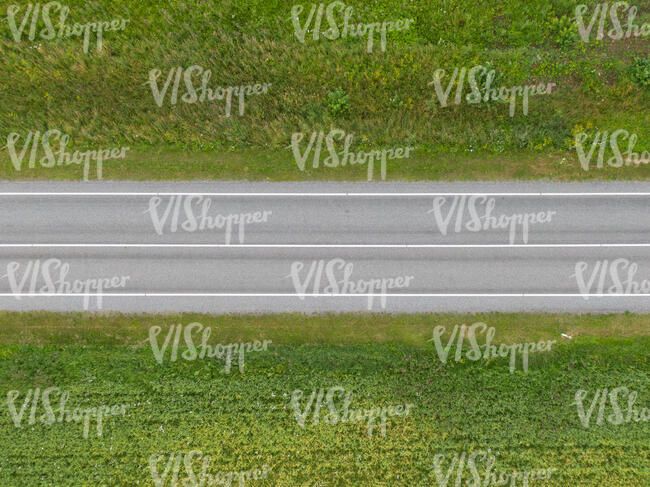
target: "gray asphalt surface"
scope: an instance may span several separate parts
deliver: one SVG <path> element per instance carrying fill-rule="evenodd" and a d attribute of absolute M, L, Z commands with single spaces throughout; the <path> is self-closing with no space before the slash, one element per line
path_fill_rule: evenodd
<path fill-rule="evenodd" d="M 650 312 L 650 296 L 620 294 L 650 294 L 642 282 L 650 279 L 650 244 L 650 222 L 650 183 L 553 184 L 549 183 L 130 183 L 30 183 L 0 182 L 0 294 L 0 309 L 19 310 L 42 309 L 141 312 L 195 311 L 212 313 L 361 311 L 412 312 L 457 311 Z M 69 266 L 65 281 L 127 277 L 123 287 L 104 289 L 104 297 L 46 296 L 41 293 L 58 293 L 56 286 L 47 289 L 42 267 L 57 268 L 58 264 Z M 487 204 L 495 217 L 553 212 L 549 222 L 529 224 L 526 240 L 520 222 L 511 235 L 509 228 L 471 229 L 471 205 L 481 217 Z M 211 200 L 205 214 L 223 228 L 193 229 L 184 208 L 189 204 L 198 224 L 205 200 Z M 354 287 L 333 287 L 328 279 L 328 263 L 334 280 L 343 281 L 346 267 Z M 575 267 L 584 261 L 583 281 L 593 280 L 591 287 L 580 286 Z M 242 226 L 230 216 L 231 232 L 226 231 L 228 215 L 251 214 Z M 626 278 L 639 284 L 639 289 L 624 290 Z M 365 294 L 380 294 L 381 279 L 387 285 L 385 298 Z M 40 295 L 17 297 L 16 292 Z M 216 193 L 202 196 L 178 193 Z M 440 230 L 449 218 L 446 234 Z M 616 287 L 616 274 L 624 284 Z M 6 193 L 55 193 L 46 195 Z M 508 193 L 483 197 L 484 193 Z M 370 292 L 367 282 L 378 288 Z M 605 296 L 582 296 L 586 292 Z M 599 195 L 592 193 L 633 193 Z"/>

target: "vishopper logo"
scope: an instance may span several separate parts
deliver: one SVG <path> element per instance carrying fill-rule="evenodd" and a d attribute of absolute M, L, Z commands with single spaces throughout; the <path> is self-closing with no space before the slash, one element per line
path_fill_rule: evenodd
<path fill-rule="evenodd" d="M 371 438 L 375 428 L 380 425 L 381 436 L 386 436 L 387 418 L 398 416 L 408 416 L 410 411 L 414 406 L 409 403 L 404 405 L 377 407 L 366 409 L 350 409 L 353 393 L 340 386 L 328 388 L 326 394 L 324 389 L 313 390 L 307 403 L 301 408 L 300 403 L 305 393 L 301 390 L 297 389 L 292 392 L 290 404 L 293 410 L 295 418 L 300 427 L 304 429 L 308 415 L 312 412 L 312 425 L 318 425 L 320 421 L 321 410 L 323 406 L 323 399 L 325 399 L 329 413 L 325 415 L 324 420 L 327 424 L 334 425 L 347 422 L 354 423 L 367 422 L 367 436 Z M 343 401 L 340 414 L 336 404 L 337 395 L 340 395 Z"/>
<path fill-rule="evenodd" d="M 267 93 L 271 83 L 223 87 L 219 86 L 214 89 L 208 87 L 212 74 L 211 70 L 202 67 L 198 65 L 193 65 L 187 68 L 180 67 L 171 68 L 161 89 L 158 84 L 158 79 L 163 72 L 158 68 L 149 71 L 149 80 L 143 84 L 150 86 L 157 106 L 162 107 L 169 88 L 172 88 L 168 103 L 172 106 L 176 105 L 179 99 L 179 90 L 182 78 L 186 92 L 180 96 L 181 101 L 187 104 L 202 103 L 208 101 L 225 100 L 225 117 L 229 118 L 231 114 L 233 98 L 236 98 L 240 116 L 244 115 L 247 97 L 254 95 L 258 96 Z M 200 86 L 198 90 L 194 87 L 195 77 L 200 77 Z"/>
<path fill-rule="evenodd" d="M 442 78 L 447 75 L 445 69 L 437 69 L 434 73 L 434 79 L 428 85 L 429 87 L 433 85 L 439 102 L 443 108 L 449 106 L 448 102 L 452 88 L 456 85 L 454 104 L 458 105 L 465 101 L 470 104 L 485 103 L 489 101 L 496 101 L 509 102 L 509 117 L 514 117 L 516 109 L 517 97 L 522 97 L 523 114 L 528 115 L 529 97 L 539 95 L 550 95 L 557 83 L 552 83 L 523 86 L 515 86 L 510 88 L 503 86 L 497 88 L 492 86 L 496 76 L 496 71 L 481 65 L 477 65 L 469 69 L 456 67 L 445 89 L 442 85 Z M 466 76 L 472 92 L 463 96 Z M 483 86 L 478 86 L 482 79 Z"/>
<path fill-rule="evenodd" d="M 606 161 L 609 166 L 618 168 L 624 165 L 628 166 L 632 165 L 637 166 L 650 163 L 650 151 L 645 151 L 641 154 L 633 152 L 635 146 L 638 140 L 638 136 L 623 129 L 619 129 L 610 134 L 608 131 L 602 132 L 598 131 L 594 136 L 587 153 L 584 149 L 588 146 L 590 137 L 587 133 L 581 132 L 575 135 L 575 146 L 581 166 L 585 171 L 589 170 L 595 151 L 598 147 L 597 168 L 603 168 L 608 144 L 611 148 L 613 155 Z M 627 139 L 627 150 L 622 152 L 619 147 L 619 138 L 622 141 Z"/>
<path fill-rule="evenodd" d="M 246 483 L 252 480 L 261 480 L 267 478 L 272 469 L 265 464 L 260 468 L 253 468 L 243 471 L 236 471 L 218 472 L 214 474 L 208 473 L 211 469 L 212 459 L 211 455 L 205 455 L 199 450 L 193 450 L 187 453 L 179 452 L 173 452 L 169 455 L 161 475 L 159 471 L 158 464 L 166 459 L 165 455 L 153 454 L 149 457 L 149 467 L 155 487 L 171 486 L 198 487 L 221 485 L 228 487 L 234 486 L 245 487 Z M 179 479 L 182 470 L 185 470 L 186 477 Z M 200 471 L 195 469 L 197 462 L 200 462 Z M 165 482 L 170 474 L 169 485 Z"/>
<path fill-rule="evenodd" d="M 380 164 L 380 176 L 382 180 L 386 180 L 387 166 L 387 160 L 410 158 L 410 152 L 416 148 L 411 147 L 365 151 L 361 150 L 355 153 L 350 150 L 354 136 L 339 129 L 333 129 L 325 136 L 323 131 L 312 133 L 308 143 L 302 153 L 299 145 L 305 137 L 305 133 L 293 133 L 291 139 L 291 146 L 294 158 L 300 170 L 305 171 L 307 161 L 313 149 L 313 160 L 312 167 L 317 170 L 320 166 L 320 161 L 324 141 L 329 155 L 323 161 L 323 166 L 330 168 L 367 164 L 367 181 L 373 181 L 375 172 L 375 163 Z M 343 150 L 339 153 L 336 146 L 336 140 L 344 140 Z"/>
<path fill-rule="evenodd" d="M 437 354 L 442 363 L 446 363 L 454 341 L 456 341 L 456 347 L 454 357 L 455 362 L 461 362 L 463 358 L 463 351 L 466 359 L 472 361 L 487 360 L 498 357 L 506 358 L 510 355 L 509 372 L 513 374 L 516 366 L 518 352 L 522 357 L 522 368 L 524 372 L 528 372 L 529 353 L 540 352 L 549 352 L 556 340 L 541 340 L 537 343 L 500 344 L 500 346 L 492 345 L 492 341 L 496 333 L 496 329 L 481 322 L 477 322 L 468 327 L 464 323 L 460 328 L 455 324 L 446 346 L 443 346 L 442 338 L 446 331 L 445 326 L 438 326 L 434 329 L 432 338 L 427 341 L 434 342 Z M 485 333 L 485 345 L 479 345 L 477 334 Z M 466 352 L 463 348 L 463 342 L 466 336 L 471 346 Z"/>
<path fill-rule="evenodd" d="M 7 19 L 15 42 L 20 42 L 29 21 L 30 24 L 28 38 L 31 42 L 39 38 L 45 40 L 51 40 L 55 38 L 63 39 L 83 36 L 83 53 L 89 53 L 91 33 L 96 33 L 96 48 L 98 52 L 103 48 L 103 32 L 125 30 L 128 19 L 117 19 L 110 21 L 99 21 L 82 24 L 77 23 L 71 24 L 66 24 L 66 20 L 70 12 L 70 8 L 54 1 L 42 5 L 29 3 L 26 7 L 21 21 L 18 16 L 22 9 L 19 5 L 9 5 L 7 9 Z M 54 25 L 52 16 L 59 11 L 58 30 Z M 41 17 L 45 28 L 38 31 L 38 25 L 39 16 Z"/>
<path fill-rule="evenodd" d="M 124 288 L 130 276 L 68 280 L 67 276 L 70 271 L 70 264 L 55 258 L 43 260 L 31 260 L 26 263 L 21 275 L 21 264 L 17 262 L 10 262 L 7 266 L 7 274 L 0 276 L 0 279 L 7 278 L 14 297 L 20 301 L 22 293 L 33 295 L 40 294 L 83 294 L 84 310 L 89 310 L 92 294 L 96 291 L 97 310 L 102 308 L 102 294 L 104 290 L 114 288 Z"/>
<path fill-rule="evenodd" d="M 313 21 L 312 38 L 317 41 L 321 36 L 329 40 L 350 37 L 367 37 L 366 47 L 368 54 L 372 52 L 376 33 L 380 35 L 380 45 L 382 53 L 386 51 L 387 37 L 387 32 L 409 30 L 415 19 L 402 19 L 395 21 L 386 21 L 382 22 L 351 24 L 354 8 L 340 1 L 330 2 L 326 8 L 324 2 L 318 5 L 312 4 L 309 13 L 306 17 L 305 21 L 301 24 L 300 16 L 305 9 L 301 4 L 292 6 L 291 15 L 295 35 L 303 45 Z M 322 31 L 323 14 L 326 19 L 329 27 L 326 31 Z"/>
<path fill-rule="evenodd" d="M 435 475 L 438 487 L 484 487 L 504 485 L 511 487 L 528 487 L 530 482 L 537 480 L 549 480 L 556 468 L 541 469 L 521 471 L 514 470 L 510 472 L 494 470 L 499 452 L 492 453 L 492 449 L 469 452 L 455 453 L 447 468 L 443 467 L 443 463 L 447 461 L 447 455 L 442 453 L 435 455 L 432 469 Z M 463 482 L 466 469 L 471 478 Z M 451 479 L 455 471 L 455 481 Z"/>
<path fill-rule="evenodd" d="M 640 26 L 634 22 L 638 11 L 637 6 L 632 6 L 627 2 L 615 2 L 610 5 L 609 1 L 596 5 L 587 24 L 585 24 L 585 15 L 589 11 L 589 6 L 583 4 L 576 7 L 575 11 L 575 15 L 579 33 L 583 42 L 590 43 L 591 34 L 596 23 L 598 20 L 598 30 L 596 36 L 596 40 L 602 40 L 605 36 L 608 13 L 612 27 L 606 34 L 611 40 L 619 40 L 624 38 L 637 37 L 645 37 L 650 36 L 650 23 L 645 23 Z M 627 12 L 627 20 L 624 27 L 621 22 L 621 17 L 625 16 Z"/>
<path fill-rule="evenodd" d="M 71 137 L 54 128 L 43 133 L 39 131 L 34 132 L 30 130 L 25 137 L 25 141 L 21 149 L 17 149 L 17 144 L 21 137 L 19 133 L 13 132 L 8 135 L 6 148 L 7 148 L 13 165 L 16 171 L 21 171 L 24 160 L 28 150 L 30 151 L 28 168 L 34 169 L 38 160 L 38 164 L 45 168 L 51 168 L 57 166 L 79 165 L 83 163 L 83 181 L 89 181 L 91 163 L 95 161 L 97 180 L 102 180 L 103 161 L 114 159 L 125 159 L 129 147 L 89 150 L 84 152 L 78 151 L 71 153 L 66 150 Z M 39 143 L 45 155 L 38 159 Z M 53 142 L 58 139 L 58 147 L 53 147 Z"/>
<path fill-rule="evenodd" d="M 264 210 L 235 214 L 217 214 L 210 217 L 209 212 L 213 202 L 211 198 L 195 195 L 176 195 L 169 197 L 165 204 L 162 198 L 155 196 L 149 200 L 149 208 L 144 212 L 150 215 L 156 234 L 161 235 L 167 233 L 175 233 L 179 231 L 188 232 L 223 230 L 226 245 L 231 244 L 234 228 L 240 244 L 244 244 L 246 225 L 251 224 L 267 223 L 272 212 Z M 163 213 L 158 213 L 160 208 Z"/>
<path fill-rule="evenodd" d="M 340 258 L 328 260 L 313 260 L 309 265 L 306 275 L 301 279 L 302 272 L 306 267 L 305 263 L 298 261 L 292 263 L 290 273 L 286 278 L 291 278 L 295 289 L 300 299 L 304 301 L 308 289 L 311 285 L 312 294 L 318 295 L 322 289 L 325 294 L 368 294 L 368 310 L 372 309 L 375 296 L 380 296 L 381 307 L 385 310 L 387 299 L 387 290 L 409 287 L 414 276 L 400 276 L 392 278 L 372 278 L 367 280 L 359 279 L 355 281 L 351 281 L 354 265 Z M 325 282 L 322 281 L 325 276 Z"/>
<path fill-rule="evenodd" d="M 447 203 L 447 197 L 441 196 L 434 198 L 432 208 L 426 213 L 433 213 L 437 228 L 443 236 L 447 236 L 450 230 L 450 222 L 455 219 L 453 230 L 457 234 L 463 231 L 476 232 L 492 230 L 509 230 L 509 242 L 512 246 L 516 241 L 518 232 L 521 232 L 521 238 L 524 244 L 528 243 L 529 232 L 531 225 L 551 222 L 552 218 L 556 213 L 555 211 L 541 211 L 537 213 L 531 213 L 493 216 L 496 203 L 496 199 L 485 196 L 463 196 L 453 196 L 445 217 L 444 208 Z M 467 214 L 468 220 L 464 220 Z"/>
<path fill-rule="evenodd" d="M 62 392 L 59 387 L 49 387 L 41 392 L 40 388 L 27 391 L 19 411 L 16 407 L 16 401 L 20 395 L 20 391 L 12 390 L 7 393 L 7 403 L 10 415 L 16 428 L 21 428 L 23 424 L 23 418 L 31 401 L 30 415 L 27 424 L 32 426 L 38 422 L 47 425 L 66 422 L 84 423 L 83 432 L 83 437 L 88 438 L 90 428 L 91 418 L 96 420 L 97 437 L 101 437 L 103 433 L 103 419 L 112 416 L 124 415 L 127 408 L 139 406 L 139 404 L 133 405 L 125 404 L 110 406 L 103 405 L 89 408 L 80 408 L 68 409 L 66 405 L 71 393 L 67 391 Z M 39 398 L 42 403 L 45 413 L 37 417 Z M 55 394 L 59 395 L 58 410 L 51 404 Z"/>
<path fill-rule="evenodd" d="M 183 324 L 171 325 L 161 346 L 158 342 L 158 336 L 162 330 L 160 326 L 152 326 L 149 330 L 149 341 L 155 358 L 159 365 L 163 363 L 166 350 L 171 345 L 169 361 L 175 362 L 179 355 L 179 345 L 182 334 L 187 349 L 180 354 L 181 358 L 187 361 L 193 361 L 197 359 L 214 358 L 220 359 L 225 358 L 225 373 L 230 374 L 233 356 L 238 356 L 238 365 L 240 373 L 244 372 L 245 353 L 266 351 L 272 340 L 264 340 L 263 343 L 257 340 L 253 342 L 209 345 L 208 341 L 212 333 L 212 329 L 197 322 L 193 322 L 183 328 Z M 198 351 L 195 344 L 193 334 L 202 332 Z"/>
<path fill-rule="evenodd" d="M 597 260 L 590 271 L 590 264 L 584 261 L 576 263 L 575 268 L 575 272 L 570 276 L 576 279 L 579 291 L 587 301 L 590 294 L 650 294 L 650 280 L 645 279 L 639 281 L 635 279 L 639 265 L 625 258 L 619 258 L 611 261 L 607 260 Z"/>
<path fill-rule="evenodd" d="M 576 406 L 578 415 L 581 423 L 587 429 L 590 425 L 592 416 L 595 410 L 598 405 L 598 412 L 595 425 L 602 426 L 605 420 L 613 425 L 629 424 L 633 421 L 637 423 L 650 421 L 650 409 L 646 408 L 638 409 L 634 407 L 638 397 L 638 391 L 632 391 L 624 386 L 613 388 L 611 391 L 606 388 L 596 390 L 587 409 L 585 411 L 585 402 L 589 393 L 587 390 L 579 390 L 575 393 L 573 406 Z M 609 401 L 612 413 L 605 418 L 605 412 Z M 625 403 L 627 407 L 623 409 L 621 403 Z"/>

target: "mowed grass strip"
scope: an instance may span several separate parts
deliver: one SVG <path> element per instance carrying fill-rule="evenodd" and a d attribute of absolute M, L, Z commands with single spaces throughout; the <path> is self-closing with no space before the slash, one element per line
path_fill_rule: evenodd
<path fill-rule="evenodd" d="M 290 149 L 277 149 L 269 150 L 250 148 L 235 151 L 201 152 L 168 148 L 149 149 L 143 147 L 129 152 L 128 159 L 103 161 L 102 176 L 105 180 L 155 181 L 160 180 L 290 181 L 368 181 L 367 165 L 348 165 L 331 168 L 321 165 L 316 169 L 308 165 L 303 172 L 298 167 Z M 589 172 L 583 170 L 575 153 L 559 151 L 540 153 L 518 150 L 502 154 L 471 153 L 443 154 L 418 149 L 407 159 L 387 160 L 387 181 L 465 181 L 533 180 L 546 179 L 561 181 L 621 180 L 650 180 L 650 164 L 633 165 L 620 168 L 606 166 L 600 170 L 592 166 Z M 44 168 L 38 165 L 31 170 L 26 164 L 17 172 L 8 154 L 0 149 L 0 180 L 24 181 L 29 180 L 81 180 L 83 173 L 83 165 L 67 165 Z M 379 181 L 380 164 L 375 163 L 373 181 Z M 95 180 L 96 163 L 90 162 L 90 179 Z M 591 164 L 596 164 L 597 151 Z M 360 150 L 373 150 L 380 146 Z"/>
<path fill-rule="evenodd" d="M 456 452 L 490 449 L 498 453 L 496 471 L 556 468 L 550 480 L 530 484 L 543 486 L 596 485 L 610 487 L 642 487 L 650 483 L 650 422 L 629 423 L 582 426 L 573 400 L 577 389 L 589 390 L 589 402 L 595 389 L 625 386 L 639 393 L 635 408 L 650 407 L 650 317 L 646 315 L 614 315 L 596 316 L 512 314 L 394 316 L 378 314 L 244 316 L 172 315 L 111 315 L 2 312 L 0 318 L 0 396 L 11 390 L 21 391 L 19 407 L 28 389 L 56 386 L 71 393 L 68 408 L 120 404 L 139 404 L 122 416 L 106 418 L 102 438 L 92 433 L 84 440 L 81 424 L 61 423 L 14 426 L 5 402 L 0 413 L 0 485 L 41 485 L 154 485 L 148 465 L 149 455 L 198 450 L 212 457 L 211 474 L 272 466 L 268 479 L 245 483 L 254 486 L 352 485 L 356 486 L 437 485 L 432 466 L 436 454 L 446 454 L 445 470 Z M 455 362 L 453 345 L 447 363 L 441 362 L 430 339 L 433 327 L 470 324 L 480 320 L 497 329 L 495 341 L 505 343 L 557 338 L 553 351 L 531 355 L 528 373 L 522 372 L 520 361 L 511 375 L 507 358 Z M 170 325 L 196 322 L 213 328 L 211 343 L 273 339 L 267 352 L 247 353 L 243 373 L 236 365 L 226 375 L 223 359 L 169 360 L 169 349 L 160 365 L 146 340 L 150 326 L 161 326 L 160 345 Z M 299 407 L 304 408 L 312 391 L 338 386 L 353 392 L 352 409 L 413 403 L 409 416 L 388 419 L 386 436 L 367 436 L 366 424 L 326 424 L 323 419 L 315 426 L 310 415 L 303 429 L 298 425 L 289 399 L 296 388 L 306 393 Z M 573 340 L 559 338 L 558 333 L 572 334 Z M 194 461 L 194 471 L 200 471 L 200 461 Z M 166 460 L 158 464 L 162 473 Z M 187 476 L 181 467 L 180 480 Z"/>
<path fill-rule="evenodd" d="M 209 343 L 244 342 L 257 339 L 271 339 L 275 344 L 296 345 L 404 344 L 414 346 L 426 346 L 436 326 L 445 326 L 448 336 L 455 325 L 483 322 L 496 329 L 495 343 L 519 343 L 553 339 L 562 340 L 563 333 L 572 337 L 574 342 L 589 338 L 615 339 L 650 336 L 650 314 L 630 314 L 589 315 L 537 313 L 419 314 L 355 313 L 337 313 L 308 315 L 297 313 L 258 315 L 216 315 L 187 313 L 171 314 L 156 314 L 17 312 L 0 311 L 0 345 L 50 345 L 80 347 L 100 345 L 125 345 L 146 346 L 150 327 L 159 326 L 165 331 L 172 325 L 198 322 L 213 330 Z"/>

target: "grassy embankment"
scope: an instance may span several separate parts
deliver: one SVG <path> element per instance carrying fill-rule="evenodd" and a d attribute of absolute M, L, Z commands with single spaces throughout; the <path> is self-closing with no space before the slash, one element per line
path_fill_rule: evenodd
<path fill-rule="evenodd" d="M 415 18 L 410 30 L 389 33 L 386 51 L 382 53 L 378 40 L 369 54 L 362 39 L 315 40 L 308 33 L 304 44 L 297 39 L 290 17 L 294 1 L 243 0 L 170 2 L 121 0 L 92 2 L 70 0 L 69 23 L 118 18 L 130 19 L 124 31 L 105 33 L 103 51 L 83 53 L 80 38 L 28 41 L 14 42 L 6 18 L 0 24 L 0 146 L 11 131 L 21 134 L 19 149 L 29 131 L 59 129 L 71 137 L 71 151 L 128 146 L 127 159 L 104 162 L 104 179 L 365 180 L 365 166 L 325 168 L 313 169 L 300 172 L 289 147 L 292 133 L 339 129 L 354 135 L 353 150 L 412 146 L 418 148 L 411 158 L 389 161 L 387 180 L 612 179 L 649 179 L 650 166 L 582 170 L 573 147 L 574 134 L 584 131 L 592 141 L 597 132 L 625 129 L 639 137 L 635 152 L 650 149 L 650 65 L 648 37 L 594 41 L 596 26 L 589 44 L 581 41 L 573 12 L 584 1 L 510 0 L 501 3 L 460 0 L 443 2 L 380 0 L 372 2 L 352 1 L 354 23 Z M 551 95 L 531 97 L 528 116 L 523 116 L 519 99 L 515 116 L 511 118 L 506 104 L 498 102 L 441 107 L 430 84 L 437 69 L 469 68 L 478 64 L 494 67 L 497 74 L 495 85 L 508 87 L 536 83 L 557 83 Z M 213 72 L 210 87 L 272 82 L 268 94 L 249 97 L 244 116 L 225 117 L 223 101 L 169 105 L 169 93 L 160 108 L 146 82 L 151 69 L 160 69 L 159 89 L 172 68 L 198 65 Z M 14 169 L 6 148 L 0 151 L 0 179 L 82 179 L 80 166 Z M 638 1 L 637 25 L 650 21 L 650 1 Z M 597 2 L 591 0 L 585 18 L 587 24 Z M 304 23 L 311 3 L 299 19 Z"/>

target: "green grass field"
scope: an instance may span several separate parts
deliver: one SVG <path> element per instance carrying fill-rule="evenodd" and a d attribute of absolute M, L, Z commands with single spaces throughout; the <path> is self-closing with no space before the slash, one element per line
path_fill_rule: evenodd
<path fill-rule="evenodd" d="M 19 390 L 18 409 L 28 390 L 56 386 L 70 393 L 69 407 L 130 404 L 125 414 L 104 419 L 103 437 L 95 435 L 92 424 L 85 440 L 81 423 L 28 424 L 29 406 L 20 429 L 14 427 L 5 402 L 0 417 L 0 485 L 15 486 L 49 485 L 154 486 L 148 462 L 152 453 L 166 456 L 157 465 L 161 475 L 170 453 L 198 451 L 212 458 L 208 473 L 270 468 L 266 479 L 248 480 L 242 485 L 315 486 L 413 486 L 438 485 L 433 467 L 435 455 L 444 454 L 443 472 L 455 453 L 492 449 L 496 459 L 494 470 L 509 472 L 554 468 L 551 479 L 529 483 L 542 486 L 581 486 L 642 487 L 650 484 L 650 422 L 582 425 L 573 402 L 577 389 L 590 391 L 588 403 L 596 389 L 625 386 L 639 393 L 635 408 L 650 408 L 650 317 L 646 315 L 610 315 L 600 316 L 489 314 L 481 315 L 343 315 L 207 316 L 203 315 L 147 316 L 0 312 L 0 393 Z M 511 375 L 507 358 L 441 363 L 430 339 L 436 325 L 452 326 L 483 321 L 496 328 L 495 343 L 558 340 L 551 352 L 531 354 L 527 374 L 518 366 Z M 157 362 L 147 340 L 150 326 L 161 326 L 160 344 L 170 325 L 195 321 L 212 328 L 211 344 L 273 340 L 267 351 L 247 353 L 243 373 L 236 366 L 226 375 L 222 359 L 185 360 Z M 412 403 L 410 415 L 388 419 L 385 437 L 376 432 L 368 438 L 366 424 L 325 423 L 298 425 L 291 404 L 291 393 L 300 388 L 308 397 L 312 390 L 339 386 L 353 393 L 353 409 Z M 195 473 L 201 470 L 199 458 L 190 463 Z M 178 479 L 188 477 L 182 465 Z M 472 479 L 466 469 L 462 482 Z M 163 485 L 172 485 L 170 473 Z M 455 470 L 448 485 L 455 485 Z"/>
<path fill-rule="evenodd" d="M 13 0 L 7 0 L 0 5 L 0 148 L 10 133 L 20 134 L 17 148 L 21 149 L 29 132 L 59 130 L 70 136 L 68 151 L 130 146 L 126 159 L 104 162 L 104 179 L 364 180 L 367 176 L 362 166 L 300 171 L 289 148 L 292 134 L 340 129 L 354 136 L 352 150 L 415 146 L 413 158 L 389 162 L 386 180 L 611 179 L 649 179 L 649 165 L 583 170 L 576 155 L 573 136 L 584 131 L 592 141 L 598 132 L 624 129 L 638 137 L 634 152 L 650 150 L 650 44 L 647 36 L 582 42 L 576 25 L 575 6 L 587 3 L 586 23 L 595 9 L 596 0 L 512 0 L 478 3 L 472 0 L 351 1 L 353 23 L 405 19 L 415 20 L 408 30 L 388 33 L 385 53 L 377 43 L 370 54 L 361 38 L 314 39 L 311 30 L 301 44 L 290 17 L 295 0 L 81 1 L 65 1 L 70 10 L 67 23 L 128 18 L 124 31 L 105 32 L 102 51 L 91 48 L 84 54 L 79 37 L 28 40 L 29 25 L 18 43 L 14 40 L 6 13 Z M 495 86 L 513 86 L 553 82 L 558 86 L 552 94 L 531 97 L 528 116 L 523 116 L 520 100 L 513 118 L 504 102 L 441 106 L 430 83 L 437 69 L 469 68 L 478 64 L 495 69 Z M 160 69 L 159 90 L 172 68 L 197 65 L 212 72 L 209 87 L 272 83 L 267 94 L 248 96 L 243 117 L 234 109 L 228 118 L 222 101 L 170 104 L 169 92 L 159 107 L 148 82 L 150 70 Z M 80 166 L 14 168 L 7 148 L 0 150 L 0 179 L 82 179 Z M 650 21 L 650 0 L 639 0 L 635 25 Z M 306 3 L 300 22 L 305 23 L 311 3 Z M 21 22 L 26 6 L 15 17 Z"/>

